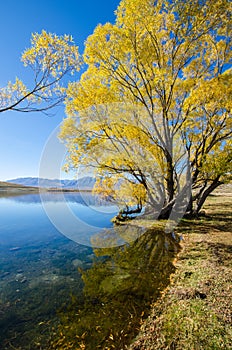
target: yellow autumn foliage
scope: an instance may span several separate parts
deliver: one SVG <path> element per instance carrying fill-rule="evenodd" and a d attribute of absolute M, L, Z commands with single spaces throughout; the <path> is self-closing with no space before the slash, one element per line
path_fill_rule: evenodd
<path fill-rule="evenodd" d="M 220 164 L 219 153 L 226 154 L 231 146 L 229 142 L 231 135 L 231 20 L 231 1 L 221 0 L 200 2 L 196 0 L 187 1 L 181 0 L 170 1 L 160 0 L 121 0 L 116 13 L 116 20 L 114 24 L 98 25 L 86 41 L 84 57 L 87 69 L 78 82 L 70 83 L 67 93 L 66 108 L 68 116 L 62 125 L 61 138 L 66 142 L 71 158 L 71 166 L 78 167 L 84 165 L 94 169 L 96 176 L 105 179 L 103 188 L 113 188 L 111 181 L 118 180 L 122 195 L 129 200 L 133 193 L 131 186 L 136 189 L 142 187 L 148 204 L 163 203 L 164 210 L 170 204 L 170 209 L 186 187 L 199 188 L 199 197 L 205 188 L 213 183 L 212 188 L 220 184 L 220 178 L 225 179 L 232 170 L 218 166 L 221 172 L 210 176 L 214 156 Z M 70 119 L 75 125 L 72 129 Z"/>
<path fill-rule="evenodd" d="M 33 85 L 29 87 L 25 86 L 23 82 L 17 77 L 15 83 L 9 82 L 6 87 L 0 88 L 0 112 L 11 110 L 26 112 L 31 111 L 45 111 L 55 106 L 64 100 L 66 94 L 66 90 L 62 84 L 63 78 L 69 74 L 73 74 L 80 69 L 81 61 L 77 46 L 75 46 L 72 37 L 68 35 L 60 36 L 47 32 L 44 30 L 40 33 L 36 33 L 32 34 L 31 43 L 31 47 L 25 50 L 22 55 L 21 59 L 24 65 L 33 70 Z"/>

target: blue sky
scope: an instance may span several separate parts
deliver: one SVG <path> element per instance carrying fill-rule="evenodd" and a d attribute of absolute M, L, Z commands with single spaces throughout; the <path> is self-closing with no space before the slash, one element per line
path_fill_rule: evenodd
<path fill-rule="evenodd" d="M 119 0 L 97 0 L 99 1 L 89 0 L 84 1 L 78 0 L 41 0 L 37 1 L 27 0 L 10 0 L 0 2 L 0 45 L 1 49 L 0 62 L 0 86 L 4 86 L 9 80 L 14 81 L 16 76 L 24 81 L 28 81 L 30 77 L 30 73 L 28 69 L 24 67 L 20 60 L 21 54 L 24 50 L 30 46 L 30 38 L 32 32 L 40 32 L 43 30 L 61 35 L 66 34 L 71 34 L 82 53 L 84 40 L 91 34 L 98 23 L 113 22 L 115 18 L 114 13 L 119 3 Z M 40 113 L 32 113 L 6 112 L 0 114 L 0 181 L 19 177 L 38 176 L 39 165 L 41 154 L 49 136 L 65 116 L 63 108 L 60 108 L 52 118 Z M 64 175 L 63 177 L 73 177 Z"/>

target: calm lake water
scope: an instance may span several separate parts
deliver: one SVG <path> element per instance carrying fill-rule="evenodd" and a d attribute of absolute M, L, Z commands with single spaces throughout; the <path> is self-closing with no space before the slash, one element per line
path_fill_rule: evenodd
<path fill-rule="evenodd" d="M 139 226 L 129 227 L 125 226 L 113 228 L 110 219 L 116 214 L 116 207 L 102 202 L 88 194 L 70 194 L 64 196 L 60 194 L 46 194 L 43 198 L 43 206 L 39 194 L 30 194 L 0 198 L 0 349 L 56 349 L 77 348 L 84 345 L 86 349 L 125 348 L 138 331 L 141 315 L 146 316 L 152 301 L 168 283 L 169 276 L 173 269 L 172 260 L 179 248 L 174 238 L 159 232 L 147 232 Z M 46 215 L 45 210 L 52 221 Z"/>

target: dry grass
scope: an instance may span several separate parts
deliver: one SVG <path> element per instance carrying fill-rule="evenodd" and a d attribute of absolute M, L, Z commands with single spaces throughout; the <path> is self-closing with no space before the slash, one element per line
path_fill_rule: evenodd
<path fill-rule="evenodd" d="M 25 194 L 35 193 L 39 193 L 39 187 L 25 186 L 12 183 L 4 182 L 0 181 L 0 197 L 10 197 Z"/>
<path fill-rule="evenodd" d="M 211 196 L 205 206 L 206 216 L 198 220 L 192 221 L 184 220 L 178 229 L 178 233 L 183 236 L 182 249 L 176 262 L 177 271 L 172 277 L 172 283 L 164 293 L 162 298 L 152 307 L 151 315 L 142 326 L 140 334 L 137 339 L 131 346 L 131 350 L 159 350 L 163 349 L 194 350 L 232 349 L 232 318 L 231 314 L 232 296 L 232 263 L 231 259 L 232 247 L 232 196 L 218 196 Z"/>

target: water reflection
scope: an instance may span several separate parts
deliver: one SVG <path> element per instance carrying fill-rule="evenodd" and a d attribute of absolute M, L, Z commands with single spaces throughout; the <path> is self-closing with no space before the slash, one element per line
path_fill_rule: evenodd
<path fill-rule="evenodd" d="M 138 237 L 135 241 L 120 247 L 95 249 L 96 260 L 91 268 L 86 270 L 80 269 L 84 283 L 84 305 L 80 305 L 79 300 L 74 300 L 67 310 L 60 314 L 61 320 L 59 327 L 54 333 L 50 348 L 66 349 L 68 344 L 74 348 L 93 349 L 125 349 L 139 330 L 141 319 L 147 316 L 151 304 L 168 284 L 170 274 L 175 270 L 172 262 L 175 255 L 180 248 L 173 236 L 160 231 L 149 230 Z M 131 230 L 128 225 L 126 231 Z M 130 236 L 130 232 L 125 233 Z"/>
<path fill-rule="evenodd" d="M 9 243 L 16 244 L 23 244 L 29 240 L 36 239 L 42 236 L 44 240 L 45 235 L 61 233 L 66 237 L 79 244 L 91 246 L 91 237 L 105 228 L 112 227 L 111 219 L 117 211 L 117 207 L 100 199 L 99 197 L 90 195 L 91 193 L 44 193 L 40 196 L 39 194 L 29 194 L 19 195 L 14 197 L 0 198 L 0 245 L 2 240 Z M 45 215 L 44 208 L 47 214 Z"/>
<path fill-rule="evenodd" d="M 72 203 L 77 203 L 86 206 L 112 206 L 112 204 L 103 199 L 98 196 L 94 196 L 89 192 L 41 192 L 41 194 L 36 193 L 32 194 L 28 193 L 29 194 L 19 194 L 16 196 L 10 196 L 9 199 L 15 202 L 22 203 L 26 203 L 30 204 L 35 203 L 40 203 L 43 201 L 48 202 L 52 202 L 54 203 L 66 201 Z"/>
<path fill-rule="evenodd" d="M 13 348 L 27 350 L 34 349 L 47 350 L 51 349 L 64 350 L 69 348 L 98 349 L 124 349 L 139 329 L 141 318 L 147 315 L 151 303 L 168 283 L 170 274 L 174 269 L 172 262 L 179 247 L 174 236 L 153 230 L 147 231 L 138 224 L 130 225 L 114 226 L 110 223 L 112 204 L 106 205 L 87 193 L 83 198 L 83 194 L 65 194 L 66 202 L 60 194 L 48 194 L 43 203 L 53 210 L 71 235 L 71 224 L 65 216 L 64 206 L 83 223 L 72 227 L 79 240 L 89 244 L 81 245 L 69 240 L 53 227 L 44 213 L 39 195 L 32 194 L 0 199 L 0 348 L 9 350 Z M 91 226 L 96 229 L 91 232 Z M 91 246 L 100 248 L 90 249 Z"/>

